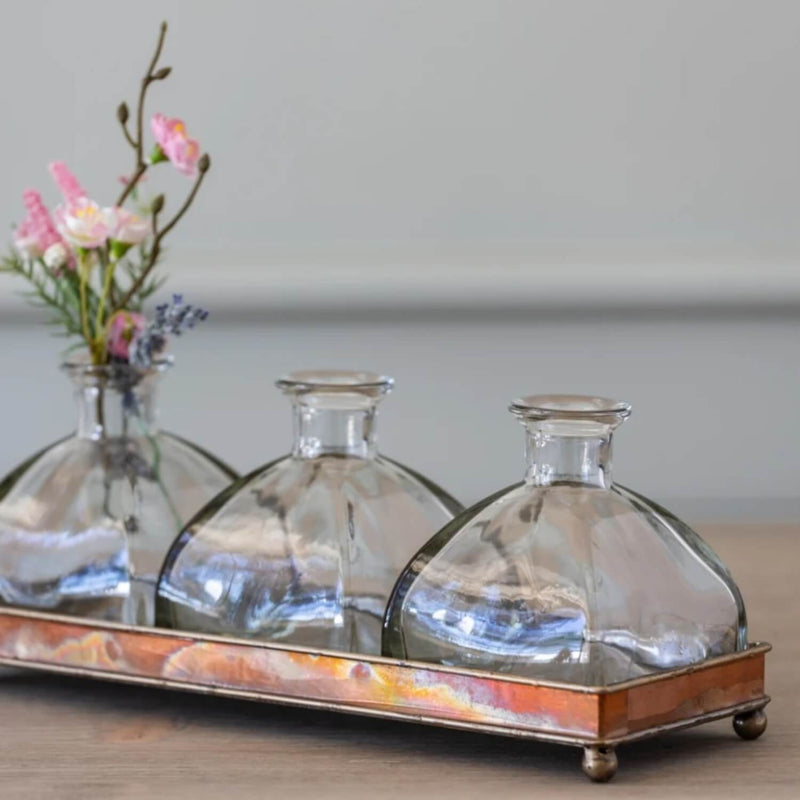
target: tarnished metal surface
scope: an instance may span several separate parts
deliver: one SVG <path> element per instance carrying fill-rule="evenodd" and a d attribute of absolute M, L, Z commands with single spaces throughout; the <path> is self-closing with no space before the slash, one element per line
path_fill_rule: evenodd
<path fill-rule="evenodd" d="M 764 661 L 769 645 L 752 645 L 748 650 L 698 665 L 604 688 L 597 688 L 540 682 L 504 676 L 373 657 L 290 648 L 246 641 L 116 625 L 11 609 L 0 609 L 0 663 L 109 679 L 412 720 L 581 745 L 610 744 L 761 707 L 769 700 L 764 693 Z"/>
<path fill-rule="evenodd" d="M 759 708 L 749 712 L 738 714 L 734 716 L 733 725 L 735 731 L 742 739 L 751 740 L 759 738 L 765 731 L 767 727 L 767 717 L 763 710 Z"/>

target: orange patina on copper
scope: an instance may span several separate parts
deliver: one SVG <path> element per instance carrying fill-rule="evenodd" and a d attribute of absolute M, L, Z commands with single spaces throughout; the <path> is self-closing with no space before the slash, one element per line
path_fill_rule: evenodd
<path fill-rule="evenodd" d="M 691 724 L 706 717 L 768 702 L 764 690 L 764 659 L 769 646 L 763 645 L 702 664 L 604 688 L 595 688 L 539 682 L 492 674 L 352 654 L 310 651 L 249 641 L 209 637 L 158 629 L 136 628 L 12 609 L 0 609 L 0 663 L 76 673 L 115 680 L 150 683 L 178 688 L 402 718 L 508 734 L 554 739 L 573 744 L 620 741 L 672 726 Z"/>

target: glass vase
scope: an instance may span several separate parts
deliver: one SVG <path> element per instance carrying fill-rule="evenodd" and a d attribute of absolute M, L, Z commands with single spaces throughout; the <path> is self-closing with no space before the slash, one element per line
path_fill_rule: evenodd
<path fill-rule="evenodd" d="M 531 678 L 601 686 L 697 662 L 746 646 L 746 619 L 741 595 L 726 568 L 703 540 L 684 523 L 653 502 L 612 482 L 611 450 L 613 430 L 630 415 L 630 405 L 600 398 L 573 396 L 532 396 L 515 401 L 510 408 L 526 427 L 526 480 L 477 503 L 445 527 L 421 549 L 397 582 L 386 615 L 383 642 L 384 655 L 508 673 Z"/>
<path fill-rule="evenodd" d="M 392 387 L 391 379 L 364 372 L 317 371 L 295 373 L 277 383 L 293 404 L 294 441 L 291 453 L 255 471 L 226 490 L 192 521 L 169 552 L 158 587 L 157 622 L 161 625 L 186 630 L 237 635 L 332 650 L 379 653 L 382 621 L 388 597 L 397 575 L 419 546 L 463 508 L 440 488 L 418 474 L 379 454 L 376 447 L 376 419 L 378 402 Z"/>
<path fill-rule="evenodd" d="M 125 363 L 100 366 L 69 362 L 63 368 L 74 383 L 78 409 L 77 433 L 48 447 L 18 467 L 0 482 L 0 603 L 141 625 L 153 625 L 156 578 L 168 548 L 187 520 L 237 476 L 230 468 L 193 444 L 158 429 L 156 418 L 156 383 L 171 362 L 166 358 L 144 372 Z"/>

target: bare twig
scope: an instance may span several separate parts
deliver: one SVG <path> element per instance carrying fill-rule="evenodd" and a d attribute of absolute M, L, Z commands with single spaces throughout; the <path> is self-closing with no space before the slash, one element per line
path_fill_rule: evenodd
<path fill-rule="evenodd" d="M 116 205 L 120 206 L 123 204 L 145 172 L 147 168 L 147 164 L 142 164 L 137 166 L 136 170 L 129 180 L 124 190 L 117 201 Z"/>
<path fill-rule="evenodd" d="M 154 54 L 147 71 L 146 76 L 142 79 L 137 109 L 137 165 L 143 164 L 143 117 L 145 93 L 150 83 L 161 78 L 155 77 L 153 73 L 161 53 L 167 30 L 167 24 L 165 20 L 161 25 L 157 46 Z"/>
<path fill-rule="evenodd" d="M 120 196 L 117 202 L 118 207 L 122 205 L 133 190 L 139 180 L 145 172 L 148 166 L 143 157 L 143 126 L 144 104 L 147 89 L 152 82 L 164 79 L 169 73 L 169 68 L 163 68 L 156 73 L 154 71 L 161 54 L 167 29 L 167 22 L 162 22 L 156 49 L 148 67 L 147 71 L 141 82 L 136 114 L 136 136 L 135 141 L 129 134 L 126 126 L 127 118 L 127 105 L 124 114 L 126 121 L 122 122 L 121 105 L 118 111 L 118 117 L 121 122 L 126 138 L 134 149 L 136 158 L 134 172 Z"/>
<path fill-rule="evenodd" d="M 122 127 L 124 135 L 127 140 L 131 145 L 135 147 L 135 144 L 129 133 L 125 124 L 123 123 L 121 127 Z"/>
<path fill-rule="evenodd" d="M 123 102 L 118 106 L 117 113 L 117 117 L 123 131 L 124 136 L 130 145 L 136 150 L 136 143 L 131 136 L 127 128 L 127 123 L 129 116 L 129 112 L 127 103 Z"/>
<path fill-rule="evenodd" d="M 188 210 L 196 196 L 207 172 L 210 167 L 210 157 L 205 153 L 198 162 L 198 175 L 190 192 L 181 207 L 165 226 L 159 231 L 157 227 L 157 216 L 163 205 L 163 196 L 159 196 L 154 204 L 153 211 L 153 221 L 154 237 L 147 264 L 134 282 L 117 305 L 117 310 L 124 309 L 144 283 L 155 265 L 159 255 L 162 240 L 175 226 Z"/>
<path fill-rule="evenodd" d="M 183 217 L 195 198 L 203 181 L 205 175 L 210 167 L 210 157 L 205 153 L 198 162 L 198 176 L 189 194 L 183 204 L 178 211 L 166 226 L 160 231 L 159 238 L 161 238 L 171 231 L 178 221 Z"/>

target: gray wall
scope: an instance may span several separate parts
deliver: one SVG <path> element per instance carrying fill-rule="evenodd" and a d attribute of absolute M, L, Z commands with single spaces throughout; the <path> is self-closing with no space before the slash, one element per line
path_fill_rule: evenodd
<path fill-rule="evenodd" d="M 211 251 L 226 264 L 280 259 L 295 252 L 320 254 L 409 250 L 418 258 L 467 257 L 475 246 L 500 260 L 510 245 L 535 254 L 543 244 L 664 245 L 743 258 L 795 258 L 800 250 L 796 211 L 800 206 L 800 107 L 795 100 L 800 74 L 800 5 L 793 0 L 320 0 L 140 0 L 130 4 L 88 0 L 33 0 L 0 6 L 0 28 L 6 33 L 0 53 L 5 112 L 1 135 L 4 174 L 0 219 L 16 219 L 19 192 L 29 184 L 47 186 L 45 161 L 60 157 L 70 162 L 98 201 L 109 200 L 130 160 L 113 114 L 119 100 L 132 102 L 162 17 L 172 22 L 164 62 L 176 69 L 166 84 L 153 87 L 151 110 L 181 116 L 215 159 L 215 169 L 202 201 L 173 240 L 176 252 Z M 159 172 L 170 188 L 179 185 L 165 165 Z"/>
<path fill-rule="evenodd" d="M 520 476 L 522 433 L 503 408 L 515 394 L 552 390 L 602 393 L 634 402 L 635 416 L 618 434 L 617 477 L 695 517 L 798 516 L 800 353 L 800 103 L 800 5 L 792 0 L 593 0 L 505 2 L 501 0 L 372 0 L 64 2 L 33 1 L 0 6 L 2 96 L 6 112 L 0 134 L 3 169 L 0 220 L 20 219 L 22 189 L 37 186 L 55 203 L 45 163 L 63 157 L 98 201 L 110 203 L 131 160 L 113 117 L 119 100 L 132 101 L 162 16 L 171 23 L 164 62 L 176 68 L 167 84 L 154 87 L 150 110 L 183 116 L 214 160 L 208 183 L 186 221 L 169 240 L 170 286 L 212 307 L 212 321 L 174 347 L 180 365 L 163 383 L 165 425 L 206 444 L 245 470 L 288 447 L 288 411 L 270 380 L 291 367 L 349 365 L 385 371 L 399 380 L 380 421 L 382 446 L 469 501 Z M 47 338 L 4 277 L 0 282 L 0 372 L 4 377 L 1 471 L 70 427 L 69 387 L 55 369 L 60 342 Z M 187 185 L 164 164 L 147 183 L 176 203 Z"/>
<path fill-rule="evenodd" d="M 163 381 L 162 420 L 165 426 L 203 443 L 242 470 L 248 470 L 288 449 L 291 432 L 287 401 L 271 385 L 272 378 L 296 366 L 343 365 L 383 370 L 397 379 L 396 391 L 384 401 L 378 433 L 382 450 L 428 474 L 467 502 L 522 477 L 522 429 L 504 409 L 514 395 L 539 391 L 601 392 L 634 403 L 634 414 L 618 433 L 615 461 L 617 479 L 695 518 L 800 518 L 797 494 L 800 458 L 797 406 L 800 387 L 795 366 L 800 346 L 800 325 L 791 318 L 718 319 L 525 317 L 473 320 L 458 315 L 435 319 L 424 315 L 408 320 L 286 320 L 275 324 L 235 326 L 214 319 L 176 344 L 177 366 Z M 3 469 L 67 430 L 72 422 L 68 382 L 55 370 L 54 345 L 37 329 L 19 328 L 5 331 L 0 368 L 9 389 L 2 394 L 6 414 L 0 465 Z"/>

